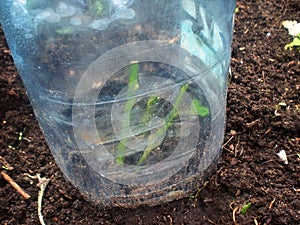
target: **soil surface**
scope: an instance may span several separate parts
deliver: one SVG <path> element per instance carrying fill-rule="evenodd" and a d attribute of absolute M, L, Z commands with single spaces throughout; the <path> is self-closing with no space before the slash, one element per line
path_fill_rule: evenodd
<path fill-rule="evenodd" d="M 222 154 L 218 165 L 218 169 L 194 196 L 155 207 L 142 207 L 135 209 L 124 209 L 120 208 L 102 209 L 84 200 L 80 193 L 65 179 L 55 163 L 37 123 L 24 89 L 11 57 L 1 29 L 0 34 L 0 157 L 2 175 L 0 179 L 0 224 L 39 224 L 37 203 L 39 190 L 37 179 L 30 178 L 24 174 L 37 175 L 51 179 L 43 195 L 42 213 L 46 224 L 173 224 L 258 224 L 262 225 L 273 224 L 299 224 L 300 218 L 300 61 L 300 52 L 296 50 L 284 50 L 284 46 L 292 40 L 280 23 L 284 20 L 300 20 L 300 6 L 298 0 L 249 0 L 237 1 L 238 10 L 235 20 L 235 28 L 232 52 L 232 75 L 229 86 L 228 95 L 226 133 Z M 3 172 L 7 174 L 32 197 L 25 199 L 4 179 Z M 283 149 L 287 154 L 288 164 L 284 163 L 277 154 Z M 244 210 L 246 205 L 250 206 L 248 210 Z"/>

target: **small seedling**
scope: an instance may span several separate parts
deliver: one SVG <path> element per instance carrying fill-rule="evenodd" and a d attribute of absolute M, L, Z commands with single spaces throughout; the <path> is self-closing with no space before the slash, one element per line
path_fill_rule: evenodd
<path fill-rule="evenodd" d="M 23 139 L 28 140 L 30 139 L 24 138 L 24 134 L 25 128 L 24 130 L 19 132 L 18 135 L 17 142 L 19 143 L 15 146 L 11 145 L 6 146 L 9 148 L 13 150 L 17 150 L 15 149 L 19 148 L 20 145 Z"/>
<path fill-rule="evenodd" d="M 250 202 L 246 204 L 242 207 L 241 212 L 242 215 L 245 215 L 248 210 L 249 210 L 252 205 L 252 203 Z"/>
<path fill-rule="evenodd" d="M 23 138 L 23 132 L 19 132 L 18 142 L 19 140 L 20 142 Z"/>
<path fill-rule="evenodd" d="M 280 116 L 281 114 L 280 115 L 279 111 L 282 107 L 286 107 L 288 105 L 284 102 L 279 102 L 275 107 L 275 111 L 274 112 L 275 116 Z"/>
<path fill-rule="evenodd" d="M 9 168 L 7 166 L 3 165 L 0 167 L 5 170 L 9 170 Z"/>
<path fill-rule="evenodd" d="M 293 37 L 293 41 L 290 43 L 285 45 L 284 49 L 292 50 L 293 49 L 298 49 L 300 52 L 300 23 L 297 23 L 297 21 L 293 21 L 287 20 L 285 21 L 283 21 L 282 24 L 287 30 L 288 28 L 289 35 Z"/>
<path fill-rule="evenodd" d="M 291 50 L 295 48 L 295 49 L 300 48 L 300 34 L 296 37 L 294 37 L 293 41 L 290 43 L 286 45 L 285 45 L 284 49 L 286 49 Z"/>
<path fill-rule="evenodd" d="M 137 89 L 139 88 L 138 77 L 138 70 L 139 70 L 138 66 L 138 62 L 135 61 L 130 64 L 129 71 L 129 77 L 128 90 L 127 94 L 128 100 L 125 104 L 124 109 L 124 116 L 123 121 L 127 120 L 126 116 L 130 111 L 134 105 L 135 103 L 135 99 L 133 98 L 132 97 Z M 119 143 L 117 147 L 117 155 L 116 160 L 117 164 L 123 164 L 125 159 L 124 154 L 125 149 L 126 151 L 126 144 L 128 140 L 124 139 L 119 142 Z M 124 122 L 123 125 L 121 129 L 121 135 L 122 135 L 126 134 L 127 130 L 127 126 Z"/>
<path fill-rule="evenodd" d="M 186 91 L 188 87 L 188 84 L 186 84 L 181 87 L 180 92 L 178 96 L 175 101 L 175 102 L 171 111 L 167 116 L 165 122 L 166 120 L 166 124 L 162 127 L 156 132 L 155 133 L 150 135 L 149 138 L 149 139 L 151 142 L 157 138 L 155 137 L 158 137 L 162 135 L 173 125 L 175 117 L 177 116 L 177 108 L 178 108 Z M 138 165 L 140 165 L 144 163 L 147 159 L 154 147 L 155 143 L 152 145 L 148 145 L 143 154 L 139 160 L 137 164 Z"/>
<path fill-rule="evenodd" d="M 9 148 L 13 150 L 16 150 L 16 148 L 11 145 L 8 145 L 8 149 Z"/>
<path fill-rule="evenodd" d="M 175 121 L 178 116 L 178 110 L 185 94 L 186 94 L 190 85 L 187 83 L 182 85 L 169 113 L 164 117 L 165 124 L 156 131 L 147 136 L 143 134 L 147 139 L 147 143 L 154 143 L 148 145 L 144 150 L 142 155 L 139 159 L 136 165 L 140 166 L 147 160 L 152 151 L 156 146 L 156 141 L 159 137 L 164 136 L 167 131 L 170 127 L 174 125 Z M 138 82 L 139 67 L 138 62 L 135 61 L 130 64 L 129 69 L 127 97 L 128 99 L 124 106 L 123 115 L 124 115 L 123 122 L 121 129 L 121 136 L 125 136 L 128 131 L 127 115 L 131 112 L 136 102 L 136 98 L 134 98 L 135 93 L 139 88 L 139 80 Z M 160 102 L 160 97 L 156 96 L 150 96 L 146 102 L 144 111 L 139 122 L 142 127 L 146 127 L 156 110 L 157 110 L 156 105 Z M 193 115 L 198 115 L 199 117 L 203 117 L 208 116 L 210 112 L 208 108 L 203 105 L 198 99 L 192 99 L 192 103 L 191 108 L 189 112 Z M 116 151 L 116 163 L 120 165 L 124 164 L 125 160 L 128 138 L 124 138 L 118 143 Z"/>
<path fill-rule="evenodd" d="M 201 103 L 198 99 L 194 99 L 192 100 L 194 113 L 195 113 L 201 117 L 204 117 L 209 115 L 209 109 L 201 104 Z"/>

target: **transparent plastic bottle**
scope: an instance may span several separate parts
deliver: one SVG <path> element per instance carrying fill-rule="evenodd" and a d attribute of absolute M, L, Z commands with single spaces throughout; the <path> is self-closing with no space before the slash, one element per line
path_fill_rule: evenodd
<path fill-rule="evenodd" d="M 230 58 L 235 0 L 229 0 L 52 0 L 1 0 L 0 5 L 1 23 L 15 62 L 30 98 L 33 109 L 56 161 L 65 175 L 89 200 L 107 206 L 133 207 L 144 204 L 153 205 L 187 196 L 201 184 L 220 154 L 224 133 L 227 80 Z"/>

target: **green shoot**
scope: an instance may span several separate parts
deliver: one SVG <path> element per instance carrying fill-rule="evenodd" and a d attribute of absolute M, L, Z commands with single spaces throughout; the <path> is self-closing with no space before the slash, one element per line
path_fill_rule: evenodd
<path fill-rule="evenodd" d="M 169 115 L 168 117 L 167 115 L 167 123 L 171 123 L 171 126 L 174 119 L 177 115 L 177 110 L 181 102 L 184 95 L 187 90 L 189 85 L 188 84 L 184 84 L 181 88 L 178 96 L 175 101 L 172 109 Z"/>
<path fill-rule="evenodd" d="M 21 141 L 23 138 L 23 132 L 19 132 L 18 141 Z"/>
<path fill-rule="evenodd" d="M 136 165 L 142 165 L 148 158 L 154 148 L 156 147 L 158 138 L 164 136 L 169 128 L 173 125 L 175 119 L 178 115 L 178 110 L 185 94 L 189 88 L 189 84 L 182 85 L 170 111 L 165 118 L 165 124 L 156 131 L 151 133 L 147 138 L 148 139 L 147 143 L 153 143 L 146 147 L 142 155 L 139 159 Z M 131 111 L 135 104 L 136 98 L 135 100 L 134 96 L 139 87 L 138 76 L 139 70 L 139 66 L 137 61 L 135 61 L 130 64 L 128 74 L 129 72 L 128 81 L 127 100 L 124 106 L 123 115 L 124 113 L 123 123 L 121 129 L 121 136 L 125 136 L 127 131 L 128 121 L 128 115 Z M 146 107 L 140 120 L 141 124 L 146 126 L 149 122 L 155 110 L 155 106 L 158 102 L 160 98 L 157 96 L 150 96 L 146 103 Z M 126 156 L 127 143 L 130 139 L 125 138 L 120 140 L 117 146 L 116 151 L 116 163 L 120 165 L 124 164 Z M 210 112 L 208 108 L 201 104 L 201 102 L 197 99 L 192 99 L 192 107 L 190 113 L 202 117 L 208 116 Z"/>
<path fill-rule="evenodd" d="M 300 48 L 300 34 L 296 37 L 294 37 L 293 41 L 290 43 L 285 45 L 284 48 L 285 50 L 289 49 L 287 50 L 291 50 L 295 48 L 296 50 L 296 48 Z"/>
<path fill-rule="evenodd" d="M 208 108 L 202 105 L 198 99 L 193 99 L 192 102 L 193 106 L 192 111 L 197 114 L 201 117 L 205 117 L 206 116 L 210 114 L 208 113 L 210 113 Z"/>
<path fill-rule="evenodd" d="M 275 107 L 275 112 L 274 110 L 275 118 L 277 116 L 281 116 L 281 113 L 278 112 L 283 108 L 281 107 L 285 107 L 288 105 L 284 102 L 279 102 Z"/>
<path fill-rule="evenodd" d="M 9 168 L 7 166 L 3 165 L 0 167 L 5 170 L 9 170 Z"/>
<path fill-rule="evenodd" d="M 155 146 L 155 142 L 154 144 L 147 146 L 143 153 L 143 154 L 137 163 L 138 166 L 145 162 L 150 154 L 154 148 Z M 161 136 L 164 135 L 168 128 L 168 125 L 164 125 L 166 126 L 161 127 L 159 130 L 154 133 L 151 134 L 148 139 L 153 143 L 153 139 L 154 141 L 156 138 Z"/>
<path fill-rule="evenodd" d="M 118 145 L 117 148 L 117 153 L 116 162 L 118 165 L 122 165 L 123 164 L 125 160 L 124 153 L 126 149 L 126 144 L 125 146 L 126 140 L 126 139 L 122 140 L 121 140 Z"/>
<path fill-rule="evenodd" d="M 8 149 L 9 148 L 13 150 L 16 150 L 16 148 L 11 145 L 8 145 Z"/>
<path fill-rule="evenodd" d="M 138 63 L 139 62 L 135 61 L 130 64 L 129 71 L 129 75 L 128 82 L 129 80 L 128 87 L 128 100 L 125 104 L 124 109 L 124 117 L 123 121 L 126 121 L 126 116 L 130 111 L 134 105 L 135 103 L 135 99 L 133 98 L 132 97 L 137 89 L 139 88 L 138 79 L 138 74 L 139 68 Z M 119 142 L 119 143 L 117 147 L 117 152 L 116 163 L 120 165 L 124 163 L 125 159 L 124 154 L 125 149 L 126 151 L 126 143 L 127 141 L 128 140 L 124 139 Z M 126 123 L 123 123 L 123 125 L 121 129 L 121 133 L 122 135 L 126 133 L 127 132 L 126 127 L 127 129 Z"/>
<path fill-rule="evenodd" d="M 284 48 L 284 49 L 288 50 L 297 49 L 300 51 L 300 23 L 294 20 L 286 20 L 282 22 L 283 27 L 284 27 L 289 30 L 288 31 L 289 35 L 293 37 L 293 41 L 290 43 L 285 45 Z"/>
<path fill-rule="evenodd" d="M 248 210 L 249 210 L 252 205 L 252 203 L 250 202 L 248 203 L 242 207 L 241 212 L 242 215 L 245 215 Z"/>
<path fill-rule="evenodd" d="M 144 124 L 148 122 L 149 122 L 151 116 L 151 112 L 155 104 L 159 99 L 159 97 L 155 96 L 150 96 L 150 97 L 147 102 L 147 107 L 145 113 L 143 115 L 142 119 L 142 123 Z"/>
<path fill-rule="evenodd" d="M 153 143 L 153 139 L 154 140 L 162 135 L 164 135 L 167 130 L 173 125 L 173 121 L 177 115 L 177 110 L 181 102 L 185 92 L 187 91 L 189 85 L 187 84 L 186 84 L 181 87 L 181 88 L 178 96 L 175 101 L 172 109 L 166 119 L 166 124 L 157 131 L 149 136 L 150 143 Z M 145 162 L 153 149 L 155 144 L 147 146 L 147 147 L 143 153 L 143 154 L 136 165 L 140 165 Z"/>
<path fill-rule="evenodd" d="M 177 115 L 177 109 L 178 109 L 183 97 L 189 86 L 190 85 L 186 84 L 181 87 L 178 97 L 176 99 L 172 109 L 166 119 L 166 125 L 161 128 L 156 132 L 155 133 L 150 135 L 149 138 L 150 142 L 154 143 L 153 142 L 153 140 L 157 137 L 164 134 L 173 124 L 175 122 L 173 121 Z M 194 99 L 192 100 L 194 112 L 200 116 L 200 117 L 204 117 L 208 115 L 209 113 L 209 109 L 201 104 L 199 100 L 198 99 Z M 137 165 L 140 165 L 145 162 L 150 154 L 154 147 L 154 145 L 149 145 L 145 150 L 138 162 Z"/>
<path fill-rule="evenodd" d="M 131 62 L 129 74 L 129 77 L 128 92 L 137 90 L 139 86 L 138 81 L 138 70 L 139 72 L 138 62 L 136 61 L 132 61 L 134 62 Z"/>

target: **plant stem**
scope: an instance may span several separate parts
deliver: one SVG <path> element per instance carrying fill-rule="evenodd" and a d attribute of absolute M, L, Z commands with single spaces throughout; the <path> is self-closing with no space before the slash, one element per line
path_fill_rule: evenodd
<path fill-rule="evenodd" d="M 147 105 L 145 113 L 143 115 L 142 119 L 142 123 L 145 124 L 149 122 L 151 116 L 151 112 L 153 108 L 153 107 L 155 104 L 159 99 L 159 97 L 155 96 L 150 96 L 147 102 Z"/>
<path fill-rule="evenodd" d="M 147 146 L 147 147 L 143 153 L 143 154 L 136 165 L 140 165 L 146 161 L 151 152 L 155 146 L 156 143 L 152 141 L 154 140 L 158 137 L 165 134 L 168 129 L 169 128 L 173 125 L 174 121 L 173 121 L 178 114 L 178 110 L 177 110 L 181 102 L 185 92 L 186 92 L 189 85 L 188 84 L 184 84 L 181 88 L 178 96 L 175 101 L 172 109 L 166 119 L 166 124 L 157 131 L 156 132 L 151 134 L 148 139 L 150 143 L 154 143 L 154 144 Z"/>
<path fill-rule="evenodd" d="M 132 61 L 129 67 L 129 75 L 128 82 L 129 80 L 128 87 L 128 93 L 127 97 L 128 99 L 126 103 L 125 103 L 123 115 L 124 115 L 123 122 L 121 130 L 121 134 L 122 136 L 128 132 L 127 127 L 125 122 L 127 119 L 127 115 L 131 110 L 135 103 L 135 99 L 133 98 L 132 97 L 137 89 L 139 88 L 138 77 L 139 66 L 137 61 Z M 125 159 L 124 152 L 126 149 L 126 144 L 128 140 L 129 139 L 124 139 L 119 142 L 117 149 L 116 163 L 120 165 L 124 163 Z"/>

